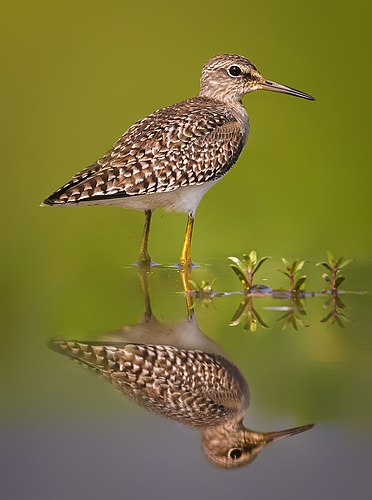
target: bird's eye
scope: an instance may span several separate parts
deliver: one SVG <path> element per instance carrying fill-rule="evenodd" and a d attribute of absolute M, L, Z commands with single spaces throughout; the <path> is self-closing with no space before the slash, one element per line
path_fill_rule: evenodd
<path fill-rule="evenodd" d="M 235 77 L 239 76 L 242 72 L 241 68 L 237 66 L 234 65 L 229 68 L 228 71 L 231 76 Z"/>
<path fill-rule="evenodd" d="M 242 455 L 242 450 L 237 448 L 234 448 L 229 451 L 229 456 L 232 460 L 236 460 L 240 458 Z"/>

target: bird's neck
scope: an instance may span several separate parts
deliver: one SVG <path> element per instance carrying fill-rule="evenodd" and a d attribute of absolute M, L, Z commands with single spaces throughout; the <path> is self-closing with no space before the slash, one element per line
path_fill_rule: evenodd
<path fill-rule="evenodd" d="M 238 95 L 235 93 L 231 93 L 227 90 L 221 89 L 221 86 L 217 85 L 205 85 L 204 86 L 202 82 L 199 93 L 199 97 L 204 97 L 212 99 L 223 103 L 228 106 L 234 106 L 232 107 L 238 106 L 243 107 L 242 100 L 241 102 L 242 96 Z"/>

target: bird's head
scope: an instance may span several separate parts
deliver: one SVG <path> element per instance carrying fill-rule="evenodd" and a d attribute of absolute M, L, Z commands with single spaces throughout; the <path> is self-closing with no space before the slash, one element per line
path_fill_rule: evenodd
<path fill-rule="evenodd" d="M 221 54 L 209 59 L 202 69 L 200 95 L 224 101 L 239 102 L 245 94 L 257 90 L 269 90 L 288 94 L 310 100 L 315 100 L 310 95 L 264 78 L 253 63 L 243 56 L 232 54 Z"/>
<path fill-rule="evenodd" d="M 244 466 L 253 461 L 263 448 L 274 441 L 301 433 L 312 428 L 313 424 L 303 426 L 284 430 L 264 433 L 252 431 L 245 428 L 242 422 L 227 423 L 217 426 L 207 427 L 201 431 L 202 443 L 202 448 L 207 460 L 217 467 L 228 469 L 237 468 Z"/>

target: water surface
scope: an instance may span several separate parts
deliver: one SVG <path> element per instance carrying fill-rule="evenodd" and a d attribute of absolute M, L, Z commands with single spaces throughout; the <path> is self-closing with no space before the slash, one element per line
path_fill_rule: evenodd
<path fill-rule="evenodd" d="M 2 486 L 8 499 L 31 491 L 34 498 L 72 498 L 90 495 L 94 498 L 119 491 L 121 483 L 125 483 L 125 495 L 149 495 L 156 484 L 164 498 L 173 498 L 172 488 L 178 488 L 180 498 L 203 495 L 219 498 L 246 490 L 256 498 L 309 498 L 350 497 L 351 493 L 359 492 L 357 498 L 367 498 L 372 445 L 372 400 L 369 389 L 372 381 L 372 342 L 370 332 L 370 295 L 357 293 L 364 290 L 364 270 L 350 265 L 340 298 L 343 304 L 342 313 L 348 318 L 341 324 L 324 320 L 332 307 L 327 293 L 304 297 L 299 310 L 286 294 L 287 282 L 276 270 L 281 262 L 271 262 L 257 274 L 256 282 L 262 285 L 248 298 L 226 260 L 202 265 L 191 271 L 193 291 L 185 297 L 179 269 L 163 266 L 154 267 L 147 273 L 133 266 L 123 266 L 109 279 L 116 283 L 108 294 L 102 286 L 95 291 L 96 299 L 90 308 L 83 299 L 80 305 L 59 304 L 63 321 L 54 320 L 58 328 L 44 330 L 38 338 L 29 338 L 26 329 L 21 339 L 16 339 L 19 349 L 18 370 L 14 371 L 13 390 L 10 396 L 8 432 L 3 438 L 8 458 L 5 468 L 17 463 L 17 474 L 10 473 Z M 76 353 L 76 345 L 89 345 L 119 349 L 132 345 L 174 346 L 186 353 L 200 353 L 221 361 L 230 376 L 229 387 L 233 389 L 234 379 L 243 392 L 238 398 L 221 396 L 221 386 L 217 385 L 214 397 L 220 397 L 232 416 L 240 415 L 250 434 L 249 456 L 240 469 L 226 471 L 216 468 L 205 447 L 205 431 L 226 420 L 213 421 L 214 414 L 210 407 L 190 417 L 174 418 L 174 409 L 160 405 L 151 414 L 139 396 L 141 407 L 128 397 L 128 391 L 96 370 L 82 370 L 92 359 Z M 308 425 L 300 434 L 277 440 L 262 440 L 268 433 Z M 309 291 L 321 291 L 323 285 L 319 268 L 309 265 Z M 48 348 L 66 340 L 77 341 L 63 356 Z M 229 428 L 225 453 L 240 446 L 230 440 L 234 430 Z M 70 290 L 75 300 L 85 291 L 80 283 Z M 281 292 L 273 295 L 262 293 L 273 287 Z M 253 317 L 260 318 L 252 329 L 252 307 Z M 67 357 L 81 358 L 73 364 Z M 205 285 L 212 282 L 212 291 Z"/>

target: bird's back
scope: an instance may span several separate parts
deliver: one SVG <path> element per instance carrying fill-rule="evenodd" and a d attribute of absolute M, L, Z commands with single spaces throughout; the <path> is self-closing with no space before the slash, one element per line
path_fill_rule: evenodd
<path fill-rule="evenodd" d="M 196 350 L 179 349 L 173 346 L 142 344 L 109 344 L 55 340 L 50 343 L 52 348 L 88 367 L 108 380 L 121 391 L 149 410 L 195 427 L 218 424 L 240 413 L 248 405 L 248 390 L 244 379 L 236 367 L 221 355 L 211 354 Z"/>
<path fill-rule="evenodd" d="M 108 153 L 95 163 L 80 172 L 43 202 L 48 205 L 81 203 L 127 197 L 145 194 L 166 193 L 181 187 L 199 185 L 217 179 L 226 173 L 235 163 L 244 145 L 247 132 L 237 118 L 233 111 L 223 102 L 205 97 L 196 97 L 157 111 L 136 123 L 125 132 Z"/>

